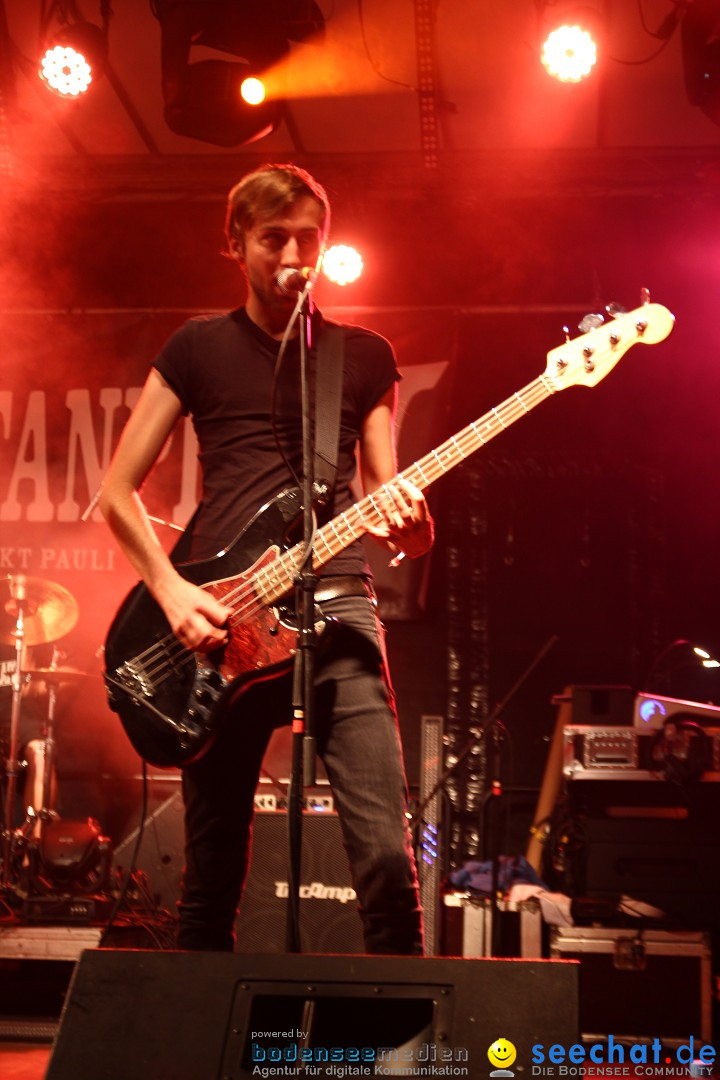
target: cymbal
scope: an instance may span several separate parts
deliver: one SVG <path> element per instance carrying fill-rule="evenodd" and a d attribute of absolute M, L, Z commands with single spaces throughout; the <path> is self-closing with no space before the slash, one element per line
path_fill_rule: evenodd
<path fill-rule="evenodd" d="M 70 591 L 53 581 L 16 574 L 0 578 L 0 643 L 14 645 L 19 611 L 22 607 L 24 632 L 24 644 L 31 646 L 55 641 L 69 633 L 76 624 L 79 614 L 78 604 Z"/>
<path fill-rule="evenodd" d="M 83 680 L 97 677 L 79 669 L 64 667 L 56 668 L 38 668 L 27 670 L 22 673 L 23 677 L 36 681 L 43 681 L 47 683 L 53 683 L 57 685 L 64 683 L 76 683 Z"/>

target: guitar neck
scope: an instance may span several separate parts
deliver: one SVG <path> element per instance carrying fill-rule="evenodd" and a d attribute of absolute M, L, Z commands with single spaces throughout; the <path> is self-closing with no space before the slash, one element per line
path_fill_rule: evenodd
<path fill-rule="evenodd" d="M 410 482 L 422 491 L 463 461 L 555 392 L 555 388 L 546 375 L 542 375 L 401 472 L 397 475 Z M 380 488 L 331 520 L 316 533 L 312 561 L 313 569 L 317 571 L 352 543 L 373 528 L 380 528 L 384 520 L 379 506 L 385 489 Z M 296 544 L 275 561 L 268 570 L 275 580 L 258 582 L 266 602 L 273 602 L 289 592 L 299 568 L 303 549 L 301 544 Z"/>

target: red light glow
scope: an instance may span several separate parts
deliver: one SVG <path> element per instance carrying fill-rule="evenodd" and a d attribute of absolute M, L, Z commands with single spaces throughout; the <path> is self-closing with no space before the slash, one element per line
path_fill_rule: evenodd
<path fill-rule="evenodd" d="M 264 84 L 261 80 L 255 77 L 249 77 L 243 80 L 240 89 L 241 96 L 246 103 L 250 105 L 260 105 L 265 99 L 266 93 Z"/>
<path fill-rule="evenodd" d="M 597 47 L 590 33 L 577 25 L 560 27 L 551 32 L 543 45 L 542 62 L 549 74 L 561 81 L 568 82 L 578 82 L 587 77 L 590 73 L 597 60 Z"/>
<path fill-rule="evenodd" d="M 351 283 L 359 278 L 363 269 L 363 263 L 360 254 L 354 249 L 345 245 L 334 245 L 326 251 L 323 261 L 323 271 L 326 277 L 335 284 L 344 285 Z"/>
<path fill-rule="evenodd" d="M 83 54 L 70 46 L 57 45 L 53 48 L 48 49 L 41 61 L 40 76 L 54 92 L 64 97 L 76 97 L 86 92 L 92 80 L 92 73 L 90 65 Z"/>

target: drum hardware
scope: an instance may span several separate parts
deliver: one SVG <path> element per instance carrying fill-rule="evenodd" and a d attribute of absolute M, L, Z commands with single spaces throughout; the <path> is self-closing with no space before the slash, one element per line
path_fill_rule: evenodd
<path fill-rule="evenodd" d="M 41 669 L 48 688 L 48 718 L 45 736 L 45 755 L 43 781 L 42 807 L 29 815 L 19 830 L 13 828 L 15 802 L 22 765 L 18 760 L 21 701 L 23 684 L 28 674 L 21 666 L 25 646 L 50 643 L 70 632 L 77 621 L 79 613 L 77 602 L 68 590 L 54 582 L 19 574 L 7 576 L 0 581 L 0 643 L 14 645 L 15 661 L 11 680 L 12 696 L 9 745 L 5 769 L 6 783 L 2 840 L 2 871 L 0 879 L 0 890 L 12 890 L 13 867 L 17 864 L 17 857 L 39 818 L 42 826 L 54 812 L 50 810 L 52 767 L 54 748 L 54 717 L 57 686 L 75 675 L 62 679 L 56 676 L 57 669 Z"/>

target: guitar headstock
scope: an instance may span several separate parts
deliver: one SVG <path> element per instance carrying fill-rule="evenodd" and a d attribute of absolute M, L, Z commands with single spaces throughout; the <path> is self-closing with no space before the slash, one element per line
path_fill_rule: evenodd
<path fill-rule="evenodd" d="M 647 302 L 633 311 L 617 315 L 607 322 L 574 339 L 567 341 L 548 353 L 545 377 L 551 381 L 555 391 L 571 385 L 594 386 L 605 377 L 629 348 L 638 343 L 654 344 L 665 339 L 673 329 L 674 317 L 664 306 Z"/>

